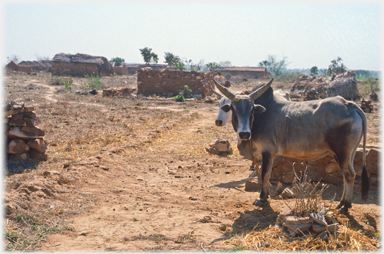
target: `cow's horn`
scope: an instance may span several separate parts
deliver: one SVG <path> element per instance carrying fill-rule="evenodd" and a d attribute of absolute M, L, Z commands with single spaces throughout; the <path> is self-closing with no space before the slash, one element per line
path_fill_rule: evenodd
<path fill-rule="evenodd" d="M 224 96 L 214 90 L 211 86 L 210 89 L 213 93 L 214 93 L 220 97 L 220 99 Z"/>
<path fill-rule="evenodd" d="M 256 100 L 259 97 L 271 86 L 273 79 L 273 77 L 268 83 L 262 86 L 255 91 L 253 92 L 249 95 L 252 101 Z"/>
<path fill-rule="evenodd" d="M 236 96 L 227 89 L 221 85 L 214 79 L 212 80 L 215 82 L 216 86 L 221 93 L 225 96 L 232 101 L 234 101 L 235 97 Z"/>

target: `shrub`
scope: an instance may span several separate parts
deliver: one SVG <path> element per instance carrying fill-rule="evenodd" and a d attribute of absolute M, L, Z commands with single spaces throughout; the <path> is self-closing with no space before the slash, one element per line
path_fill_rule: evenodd
<path fill-rule="evenodd" d="M 88 84 L 90 89 L 95 89 L 100 87 L 100 85 L 104 84 L 101 81 L 101 76 L 97 75 L 96 76 L 94 72 L 90 75 L 86 74 L 85 77 L 88 78 Z"/>
<path fill-rule="evenodd" d="M 73 82 L 73 79 L 70 77 L 66 78 L 62 76 L 55 76 L 51 78 L 50 84 L 53 85 L 64 85 L 66 89 L 71 90 L 71 86 Z"/>
<path fill-rule="evenodd" d="M 185 101 L 185 97 L 181 94 L 177 95 L 172 98 L 177 102 L 184 102 Z"/>

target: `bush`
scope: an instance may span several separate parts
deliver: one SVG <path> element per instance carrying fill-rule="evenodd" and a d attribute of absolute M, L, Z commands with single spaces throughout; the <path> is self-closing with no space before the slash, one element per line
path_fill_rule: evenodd
<path fill-rule="evenodd" d="M 67 78 L 66 78 L 62 76 L 55 76 L 51 78 L 50 85 L 64 85 L 66 88 L 69 87 L 71 88 L 72 82 L 73 84 L 73 79 L 71 77 Z M 70 90 L 72 89 L 68 89 Z"/>
<path fill-rule="evenodd" d="M 88 78 L 88 84 L 90 89 L 94 89 L 98 88 L 103 84 L 100 79 L 101 79 L 101 76 L 97 75 L 96 76 L 94 72 L 90 75 L 86 74 L 85 77 Z"/>
<path fill-rule="evenodd" d="M 185 97 L 181 94 L 177 95 L 172 98 L 177 102 L 184 102 L 185 101 Z"/>

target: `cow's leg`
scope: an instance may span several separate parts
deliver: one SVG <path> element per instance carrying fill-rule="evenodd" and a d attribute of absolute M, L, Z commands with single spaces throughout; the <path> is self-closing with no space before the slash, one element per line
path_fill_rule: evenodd
<path fill-rule="evenodd" d="M 261 174 L 262 184 L 262 188 L 259 199 L 257 199 L 254 203 L 254 205 L 259 206 L 264 206 L 264 205 L 268 198 L 269 194 L 269 183 L 270 175 L 272 170 L 273 162 L 273 156 L 268 152 L 262 152 L 262 170 Z"/>
<path fill-rule="evenodd" d="M 344 164 L 342 161 L 340 164 L 340 168 L 342 169 L 344 184 L 343 192 L 342 197 L 339 204 L 336 208 L 342 213 L 348 213 L 348 209 L 351 208 L 354 182 L 356 173 L 355 172 L 353 167 L 353 163 L 352 163 L 350 158 L 352 157 L 353 159 L 354 155 L 349 158 L 346 158 Z"/>

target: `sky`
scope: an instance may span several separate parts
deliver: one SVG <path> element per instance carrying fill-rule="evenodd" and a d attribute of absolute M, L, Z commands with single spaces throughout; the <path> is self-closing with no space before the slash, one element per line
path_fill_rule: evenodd
<path fill-rule="evenodd" d="M 159 63 L 164 63 L 164 52 L 170 52 L 184 59 L 191 59 L 193 63 L 230 61 L 233 66 L 256 66 L 271 54 L 278 60 L 287 59 L 289 69 L 318 67 L 319 69 L 328 68 L 332 60 L 341 57 L 348 69 L 380 70 L 381 50 L 381 13 L 382 5 L 377 2 L 333 3 L 312 2 L 308 3 L 300 2 L 285 3 L 273 2 L 269 4 L 258 2 L 171 2 L 123 2 L 101 3 L 73 2 L 66 3 L 12 2 L 6 1 L 2 6 L 2 32 L 3 44 L 2 64 L 7 64 L 7 58 L 16 55 L 22 60 L 37 60 L 37 58 L 53 58 L 56 53 L 81 53 L 105 57 L 109 59 L 116 57 L 124 58 L 126 63 L 144 63 L 139 49 L 148 47 L 159 56 Z"/>

